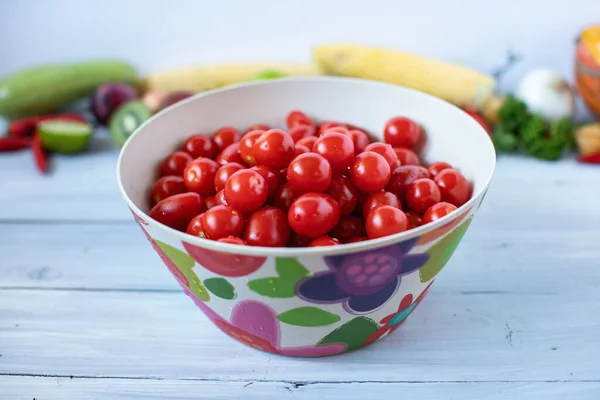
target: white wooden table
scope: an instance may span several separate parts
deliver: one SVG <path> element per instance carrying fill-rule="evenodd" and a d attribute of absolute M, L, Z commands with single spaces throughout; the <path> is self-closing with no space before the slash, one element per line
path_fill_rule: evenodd
<path fill-rule="evenodd" d="M 261 353 L 236 344 L 211 325 L 184 294 L 148 244 L 120 198 L 115 181 L 116 150 L 105 150 L 100 137 L 93 154 L 83 157 L 56 157 L 52 177 L 38 176 L 28 153 L 0 155 L 0 399 L 200 399 L 379 399 L 396 397 L 410 399 L 552 399 L 598 400 L 600 392 L 600 167 L 578 165 L 572 159 L 554 163 L 501 156 L 492 188 L 465 239 L 432 288 L 429 296 L 398 332 L 367 349 L 335 357 L 316 359 L 291 359 Z"/>

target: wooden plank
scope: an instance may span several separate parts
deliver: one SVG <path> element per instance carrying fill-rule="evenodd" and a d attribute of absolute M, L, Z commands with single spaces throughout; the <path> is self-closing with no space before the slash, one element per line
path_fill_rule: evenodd
<path fill-rule="evenodd" d="M 557 293 L 490 292 L 462 293 L 450 292 L 442 279 L 419 308 L 398 332 L 365 350 L 334 357 L 318 359 L 294 359 L 261 353 L 233 342 L 210 324 L 185 296 L 177 293 L 0 290 L 0 373 L 153 378 L 187 378 L 219 380 L 354 381 L 461 381 L 600 380 L 597 362 L 600 355 L 600 316 L 592 311 L 600 300 L 597 285 L 585 285 L 583 281 L 573 291 Z"/>
<path fill-rule="evenodd" d="M 247 400 L 290 399 L 308 400 L 323 399 L 337 400 L 358 399 L 372 399 L 396 397 L 433 400 L 464 399 L 491 400 L 521 399 L 532 400 L 563 399 L 595 400 L 600 390 L 600 382 L 521 382 L 513 383 L 505 382 L 465 383 L 461 382 L 443 383 L 376 383 L 372 382 L 354 383 L 284 382 L 252 381 L 197 381 L 175 380 L 159 381 L 153 380 L 113 379 L 88 379 L 61 377 L 44 377 L 0 376 L 0 383 L 7 400 L 65 400 L 91 399 L 120 400 L 133 398 L 150 399 L 175 399 L 179 400 L 204 399 L 243 399 Z"/>

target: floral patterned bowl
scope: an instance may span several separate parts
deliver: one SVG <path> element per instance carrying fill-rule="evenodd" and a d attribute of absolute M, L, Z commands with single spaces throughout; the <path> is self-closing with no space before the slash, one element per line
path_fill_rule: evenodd
<path fill-rule="evenodd" d="M 213 323 L 231 338 L 259 350 L 289 356 L 325 356 L 358 349 L 387 335 L 398 328 L 424 297 L 437 275 L 448 261 L 468 228 L 490 183 L 495 165 L 495 152 L 486 132 L 466 113 L 444 101 L 410 89 L 367 80 L 327 77 L 289 78 L 245 84 L 199 94 L 160 112 L 136 131 L 120 152 L 117 175 L 122 195 L 146 237 L 185 292 Z M 268 248 L 232 245 L 189 236 L 149 219 L 148 189 L 155 178 L 156 167 L 165 155 L 177 147 L 191 134 L 212 131 L 221 126 L 232 125 L 242 129 L 257 122 L 282 127 L 284 117 L 291 109 L 299 109 L 318 119 L 341 120 L 367 129 L 374 133 L 381 132 L 385 121 L 395 115 L 405 115 L 421 123 L 428 137 L 422 153 L 427 161 L 444 160 L 454 165 L 473 182 L 473 198 L 455 212 L 433 223 L 403 233 L 374 240 L 339 246 L 308 248 Z"/>

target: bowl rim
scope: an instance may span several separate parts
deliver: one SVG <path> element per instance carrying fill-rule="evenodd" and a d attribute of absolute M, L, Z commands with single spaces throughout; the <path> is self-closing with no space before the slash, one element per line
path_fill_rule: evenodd
<path fill-rule="evenodd" d="M 266 80 L 245 82 L 201 92 L 165 108 L 154 115 L 137 128 L 128 139 L 120 151 L 116 167 L 118 185 L 122 197 L 133 212 L 144 219 L 146 223 L 158 229 L 162 229 L 179 240 L 209 250 L 226 253 L 253 256 L 297 257 L 308 256 L 328 256 L 360 252 L 388 246 L 422 236 L 443 226 L 472 208 L 488 189 L 493 178 L 497 161 L 497 156 L 491 140 L 489 140 L 489 147 L 493 156 L 493 163 L 489 174 L 478 192 L 472 194 L 471 199 L 452 213 L 425 225 L 389 236 L 352 243 L 330 246 L 308 247 L 272 247 L 241 245 L 231 244 L 193 236 L 174 229 L 156 221 L 134 203 L 124 189 L 120 171 L 124 155 L 132 139 L 161 116 L 178 107 L 201 98 L 228 91 L 235 91 L 254 86 L 275 85 L 283 81 L 307 82 L 322 81 L 336 81 L 362 85 L 378 86 L 406 92 L 413 96 L 426 97 L 430 100 L 464 113 L 465 117 L 470 117 L 461 108 L 447 101 L 429 94 L 403 86 L 384 82 L 366 79 L 334 76 L 315 76 L 313 77 L 285 77 Z M 481 135 L 489 136 L 485 129 L 472 118 L 473 123 Z"/>

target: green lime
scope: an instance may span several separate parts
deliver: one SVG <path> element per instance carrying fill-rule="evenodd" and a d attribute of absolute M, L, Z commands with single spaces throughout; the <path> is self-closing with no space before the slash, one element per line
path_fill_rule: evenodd
<path fill-rule="evenodd" d="M 109 123 L 109 128 L 114 142 L 120 147 L 122 147 L 131 134 L 141 126 L 145 121 L 151 117 L 151 111 L 141 100 L 133 100 L 120 106 L 111 117 Z"/>
<path fill-rule="evenodd" d="M 255 76 L 254 80 L 265 80 L 285 77 L 286 75 L 276 70 L 266 70 L 259 73 Z"/>
<path fill-rule="evenodd" d="M 70 154 L 84 151 L 93 132 L 92 128 L 88 123 L 66 120 L 53 120 L 40 123 L 38 129 L 43 146 L 48 150 L 53 152 Z"/>

